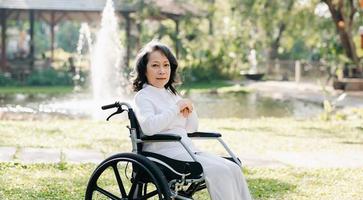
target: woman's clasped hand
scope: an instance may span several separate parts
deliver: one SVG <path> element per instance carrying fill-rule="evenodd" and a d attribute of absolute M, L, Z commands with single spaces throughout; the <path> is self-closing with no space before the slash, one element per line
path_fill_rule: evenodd
<path fill-rule="evenodd" d="M 178 105 L 179 110 L 183 117 L 187 118 L 189 114 L 193 112 L 193 105 L 191 100 L 187 99 L 182 99 L 177 102 L 177 107 Z"/>

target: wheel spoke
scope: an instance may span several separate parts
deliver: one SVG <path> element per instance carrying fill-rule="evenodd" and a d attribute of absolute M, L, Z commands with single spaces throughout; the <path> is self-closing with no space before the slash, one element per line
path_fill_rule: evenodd
<path fill-rule="evenodd" d="M 148 183 L 145 183 L 144 186 L 143 190 L 144 188 L 144 194 L 147 194 L 147 187 Z"/>
<path fill-rule="evenodd" d="M 150 199 L 170 200 L 169 186 L 162 173 L 151 161 L 141 155 L 130 153 L 121 153 L 108 158 L 97 167 L 90 179 L 86 190 L 85 199 L 88 200 L 93 200 L 101 198 L 112 200 L 152 200 Z"/>
<path fill-rule="evenodd" d="M 116 178 L 122 197 L 127 197 L 125 189 L 120 176 L 119 172 L 117 168 L 117 164 L 116 164 L 111 167 L 113 168 Z"/>
<path fill-rule="evenodd" d="M 133 196 L 138 184 L 139 180 L 139 175 L 136 175 L 134 180 L 133 181 L 132 185 L 129 192 L 128 196 L 131 197 Z"/>
<path fill-rule="evenodd" d="M 111 198 L 113 200 L 122 200 L 122 199 L 107 191 L 99 187 L 96 187 L 96 191 L 97 191 L 106 196 L 109 198 Z"/>

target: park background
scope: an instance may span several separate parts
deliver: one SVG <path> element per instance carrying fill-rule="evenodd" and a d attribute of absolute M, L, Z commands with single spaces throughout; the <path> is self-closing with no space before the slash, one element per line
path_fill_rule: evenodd
<path fill-rule="evenodd" d="M 106 157 L 117 152 L 128 152 L 132 149 L 128 134 L 126 118 L 121 116 L 109 122 L 103 121 L 108 114 L 100 110 L 100 105 L 120 101 L 131 102 L 133 94 L 129 87 L 135 56 L 138 50 L 150 40 L 157 39 L 171 46 L 179 60 L 179 92 L 194 101 L 200 118 L 200 130 L 211 130 L 221 132 L 225 140 L 240 157 L 254 199 L 363 199 L 363 158 L 363 88 L 362 84 L 363 50 L 363 0 L 300 0 L 296 1 L 254 0 L 173 0 L 118 0 L 70 1 L 66 0 L 50 1 L 2 0 L 0 4 L 1 26 L 0 115 L 0 199 L 83 199 L 88 179 L 98 163 Z M 222 154 L 222 149 L 216 148 L 214 143 L 199 143 L 206 150 Z M 202 192 L 196 199 L 208 199 L 206 194 Z"/>

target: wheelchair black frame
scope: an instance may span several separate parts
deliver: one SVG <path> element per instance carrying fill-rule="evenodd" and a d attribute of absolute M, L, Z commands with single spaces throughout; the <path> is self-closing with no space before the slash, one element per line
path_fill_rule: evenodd
<path fill-rule="evenodd" d="M 116 103 L 101 107 L 104 109 L 117 108 L 117 111 L 108 117 L 107 120 L 112 116 L 127 111 L 130 122 L 130 126 L 126 126 L 129 130 L 132 144 L 132 153 L 142 155 L 142 147 L 144 143 L 163 142 L 180 142 L 185 149 L 191 157 L 193 161 L 198 163 L 198 161 L 194 154 L 188 146 L 181 140 L 181 136 L 174 134 L 155 134 L 151 136 L 143 135 L 134 112 L 132 108 L 128 103 L 122 102 L 116 102 Z M 168 182 L 169 188 L 168 194 L 171 194 L 170 199 L 192 200 L 193 193 L 202 190 L 206 188 L 204 173 L 201 178 L 197 179 L 191 179 L 185 178 L 190 174 L 184 174 L 176 171 L 170 166 L 164 162 L 155 158 L 151 157 L 145 157 L 155 163 L 162 165 L 175 173 L 181 177 L 181 179 L 174 179 Z M 193 133 L 188 133 L 188 137 L 192 138 L 205 139 L 217 139 L 219 142 L 225 149 L 231 157 L 228 159 L 236 163 L 241 167 L 241 162 L 221 138 L 221 134 L 217 133 L 207 132 L 195 132 Z M 98 169 L 96 167 L 95 173 Z"/>

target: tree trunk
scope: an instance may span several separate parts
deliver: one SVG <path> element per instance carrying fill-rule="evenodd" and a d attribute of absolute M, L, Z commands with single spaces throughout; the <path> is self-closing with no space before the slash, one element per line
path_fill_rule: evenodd
<path fill-rule="evenodd" d="M 209 35 L 213 35 L 214 33 L 214 27 L 213 23 L 214 13 L 215 12 L 214 9 L 215 0 L 209 0 L 209 10 L 207 18 L 208 22 L 208 27 L 209 27 L 208 31 Z"/>
<path fill-rule="evenodd" d="M 358 72 L 361 73 L 362 71 L 362 66 L 360 66 L 360 59 L 359 59 L 356 51 L 356 47 L 353 41 L 352 32 L 353 17 L 356 11 L 353 1 L 348 1 L 350 5 L 350 13 L 346 13 L 345 12 L 343 4 L 343 0 L 339 0 L 338 3 L 333 3 L 332 0 L 323 0 L 323 2 L 325 2 L 329 8 L 331 14 L 341 41 L 342 46 L 347 57 L 353 62 L 356 67 L 357 65 Z M 349 14 L 348 17 L 344 17 L 348 15 L 346 14 Z"/>
<path fill-rule="evenodd" d="M 280 21 L 278 31 L 277 37 L 273 40 L 270 46 L 269 55 L 269 59 L 272 60 L 276 59 L 278 55 L 278 49 L 280 46 L 280 44 L 283 32 L 285 31 L 287 24 L 286 20 L 285 18 Z M 289 3 L 287 7 L 285 16 L 288 16 L 291 11 L 295 1 L 293 0 L 291 0 L 287 3 Z M 268 0 L 265 6 L 268 6 L 269 1 Z"/>
<path fill-rule="evenodd" d="M 280 26 L 279 24 L 279 29 L 277 37 L 273 40 L 271 46 L 270 45 L 270 50 L 269 54 L 270 60 L 273 60 L 277 58 L 278 54 L 278 48 L 280 47 L 280 43 L 283 32 L 285 31 L 286 25 L 284 22 L 281 22 Z"/>

